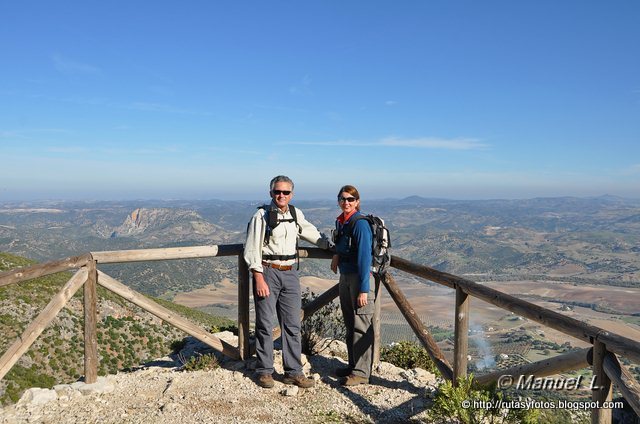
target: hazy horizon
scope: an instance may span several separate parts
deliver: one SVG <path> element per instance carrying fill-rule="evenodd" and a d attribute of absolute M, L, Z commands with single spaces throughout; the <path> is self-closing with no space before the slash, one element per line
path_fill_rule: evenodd
<path fill-rule="evenodd" d="M 49 202 L 129 202 L 139 201 L 143 202 L 164 201 L 169 202 L 178 201 L 236 201 L 257 202 L 270 200 L 266 193 L 264 196 L 245 197 L 241 196 L 233 197 L 214 196 L 192 197 L 182 197 L 160 196 L 155 197 L 131 196 L 95 198 L 89 197 L 58 197 L 0 198 L 0 204 L 6 204 L 20 202 L 30 203 Z M 595 199 L 606 197 L 614 197 L 634 201 L 640 201 L 640 197 L 634 197 L 604 193 L 596 195 L 546 195 L 526 197 L 477 197 L 427 196 L 414 194 L 403 196 L 393 196 L 363 197 L 363 201 L 387 201 L 402 200 L 414 197 L 430 200 L 465 201 L 486 201 L 509 200 L 554 199 L 564 198 Z M 291 203 L 296 201 L 323 202 L 331 202 L 335 201 L 335 195 L 324 197 L 305 196 L 295 193 Z"/>

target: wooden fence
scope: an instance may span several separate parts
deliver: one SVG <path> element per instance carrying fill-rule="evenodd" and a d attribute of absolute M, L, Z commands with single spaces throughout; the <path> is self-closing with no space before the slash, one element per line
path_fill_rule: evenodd
<path fill-rule="evenodd" d="M 0 380 L 4 377 L 80 287 L 84 288 L 84 356 L 85 382 L 91 383 L 97 380 L 97 303 L 96 286 L 100 285 L 196 338 L 229 357 L 242 360 L 248 359 L 254 350 L 249 339 L 249 312 L 250 288 L 249 271 L 243 259 L 243 245 L 230 245 L 92 252 L 83 255 L 0 273 L 0 287 L 67 270 L 79 269 L 0 359 Z M 450 365 L 426 327 L 420 320 L 413 308 L 390 274 L 375 284 L 378 292 L 382 283 L 445 379 L 455 382 L 467 374 L 469 319 L 469 297 L 472 296 L 591 344 L 591 348 L 575 351 L 542 361 L 476 376 L 476 381 L 483 384 L 495 381 L 505 374 L 517 380 L 519 376 L 543 377 L 592 366 L 594 375 L 601 390 L 592 390 L 592 400 L 601 404 L 612 399 L 612 386 L 617 386 L 623 396 L 640 417 L 640 387 L 631 374 L 618 360 L 618 355 L 640 363 L 640 342 L 569 317 L 471 281 L 393 256 L 391 266 L 397 269 L 448 287 L 455 291 L 454 365 Z M 238 346 L 233 346 L 98 270 L 100 264 L 215 257 L 218 256 L 238 256 Z M 337 284 L 301 308 L 301 319 L 307 318 L 338 296 Z M 299 250 L 300 257 L 330 259 L 331 252 L 317 248 L 303 248 Z M 593 408 L 592 423 L 611 423 L 611 409 Z M 377 296 L 374 324 L 377 328 L 374 361 L 379 361 L 380 296 Z M 280 337 L 280 329 L 274 329 L 274 338 Z"/>

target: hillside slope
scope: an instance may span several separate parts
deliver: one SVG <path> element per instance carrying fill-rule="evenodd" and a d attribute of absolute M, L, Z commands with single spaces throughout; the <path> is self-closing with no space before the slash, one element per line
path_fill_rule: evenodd
<path fill-rule="evenodd" d="M 83 373 L 83 320 L 82 291 L 80 289 L 0 383 L 0 405 L 17 401 L 25 388 L 36 386 L 41 387 L 50 387 L 60 382 L 76 381 Z M 165 325 L 157 318 L 99 287 L 98 292 L 98 343 L 99 375 L 113 374 L 119 370 L 132 367 L 172 352 L 172 343 L 183 339 L 185 334 L 171 326 Z M 0 354 L 4 353 L 72 275 L 68 272 L 64 272 L 0 288 Z M 186 316 L 206 329 L 233 325 L 232 321 L 212 316 L 164 301 L 156 299 L 166 307 Z M 32 264 L 27 259 L 0 252 L 0 271 Z"/>

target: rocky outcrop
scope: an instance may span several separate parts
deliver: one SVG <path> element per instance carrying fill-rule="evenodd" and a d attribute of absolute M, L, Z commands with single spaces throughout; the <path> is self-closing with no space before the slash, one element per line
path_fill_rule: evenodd
<path fill-rule="evenodd" d="M 154 240 L 158 241 L 169 240 L 175 241 L 188 240 L 197 240 L 224 241 L 226 231 L 220 227 L 207 221 L 195 211 L 191 210 L 167 208 L 139 208 L 132 211 L 126 218 L 122 224 L 114 229 L 111 234 L 111 238 L 122 237 L 135 237 L 139 240 L 146 241 Z"/>
<path fill-rule="evenodd" d="M 310 389 L 299 389 L 282 383 L 283 373 L 280 351 L 275 351 L 276 385 L 271 389 L 262 389 L 253 382 L 254 361 L 241 362 L 220 358 L 221 368 L 209 371 L 181 371 L 182 361 L 190 354 L 205 353 L 210 351 L 197 341 L 191 340 L 175 358 L 164 358 L 130 373 L 120 373 L 102 380 L 100 389 L 90 390 L 79 385 L 62 385 L 48 391 L 34 390 L 24 395 L 20 402 L 0 410 L 0 423 L 46 422 L 59 424 L 85 422 L 128 423 L 151 422 L 163 424 L 174 423 L 270 423 L 349 422 L 403 422 L 424 417 L 437 381 L 434 375 L 422 370 L 404 370 L 383 362 L 375 372 L 371 384 L 347 388 L 341 386 L 333 373 L 336 367 L 344 366 L 344 362 L 339 356 L 319 355 L 303 359 L 305 372 L 316 380 L 316 386 Z M 234 337 L 231 333 L 218 333 L 221 338 L 233 343 Z M 332 352 L 337 353 L 340 349 L 333 346 Z"/>

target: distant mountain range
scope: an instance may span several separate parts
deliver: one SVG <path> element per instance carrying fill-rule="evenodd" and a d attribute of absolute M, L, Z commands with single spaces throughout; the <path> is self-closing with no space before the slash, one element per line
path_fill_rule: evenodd
<path fill-rule="evenodd" d="M 412 261 L 478 280 L 541 278 L 640 287 L 640 201 L 612 196 L 589 198 L 566 197 L 513 200 L 479 200 L 469 201 L 425 198 L 414 196 L 403 199 L 362 200 L 362 211 L 382 216 L 390 227 L 394 254 Z M 94 202 L 64 201 L 0 203 L 0 250 L 41 261 L 51 260 L 90 251 L 214 244 L 243 243 L 248 219 L 262 202 L 209 200 L 203 201 L 148 201 Z M 105 271 L 143 292 L 170 299 L 177 293 L 219 283 L 224 277 L 236 282 L 237 266 L 235 257 L 104 266 Z M 334 201 L 303 201 L 295 203 L 321 231 L 329 232 L 339 211 Z M 334 278 L 323 260 L 306 260 L 301 267 L 301 274 Z"/>

